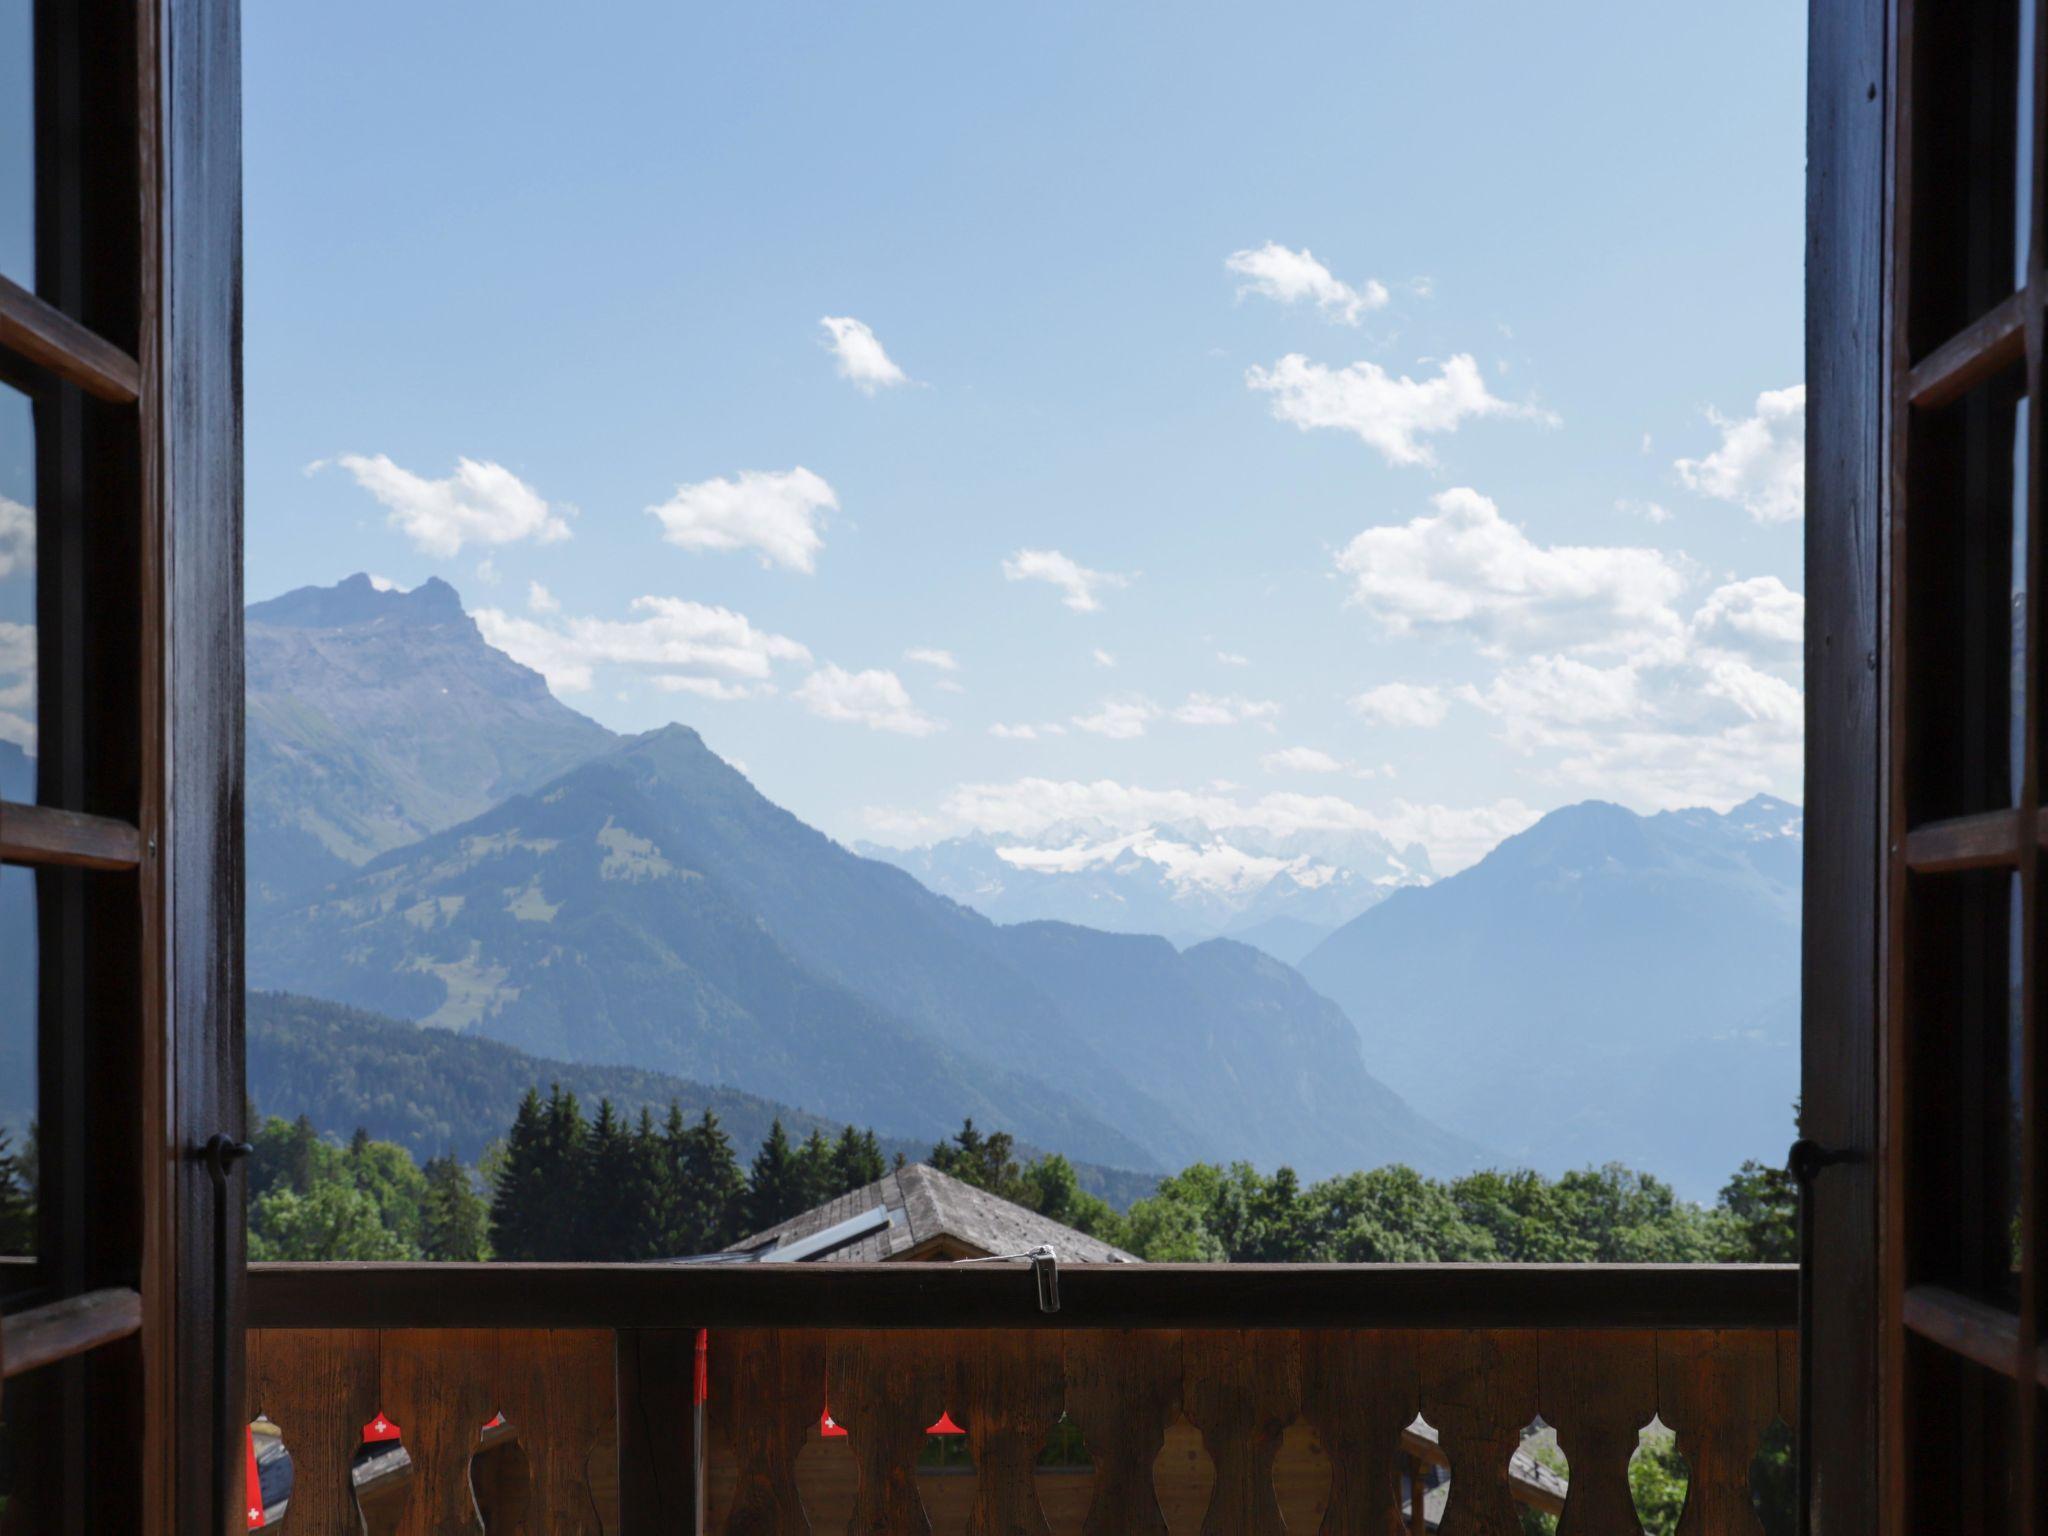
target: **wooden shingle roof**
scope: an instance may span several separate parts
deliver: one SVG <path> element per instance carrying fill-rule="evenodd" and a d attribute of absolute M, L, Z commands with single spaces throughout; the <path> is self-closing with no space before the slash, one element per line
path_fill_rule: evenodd
<path fill-rule="evenodd" d="M 882 1178 L 735 1243 L 727 1253 L 757 1255 L 785 1247 L 881 1207 L 887 1210 L 889 1225 L 815 1257 L 814 1262 L 877 1262 L 897 1260 L 945 1260 L 1017 1253 L 1049 1244 L 1064 1263 L 1138 1262 L 1134 1255 L 918 1162 L 890 1172 Z"/>

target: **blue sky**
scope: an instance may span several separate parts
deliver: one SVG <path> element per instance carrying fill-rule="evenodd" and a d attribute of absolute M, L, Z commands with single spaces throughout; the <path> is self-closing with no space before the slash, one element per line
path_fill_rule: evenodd
<path fill-rule="evenodd" d="M 255 6 L 246 13 L 248 589 L 252 599 L 364 569 L 403 585 L 445 577 L 499 642 L 549 673 L 565 700 L 623 731 L 685 720 L 775 799 L 839 837 L 913 841 L 971 828 L 1030 837 L 1068 817 L 1380 829 L 1455 868 L 1544 809 L 1597 794 L 1642 809 L 1798 793 L 1799 426 L 1804 7 L 1797 5 L 755 6 L 443 7 L 370 3 Z M 846 375 L 825 318 L 865 325 L 902 380 Z"/>

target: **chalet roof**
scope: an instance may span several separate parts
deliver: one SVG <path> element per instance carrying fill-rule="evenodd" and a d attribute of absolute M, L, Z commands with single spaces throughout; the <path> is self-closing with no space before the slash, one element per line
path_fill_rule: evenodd
<path fill-rule="evenodd" d="M 885 1207 L 888 1225 L 814 1256 L 814 1262 L 860 1262 L 1016 1254 L 1045 1243 L 1065 1262 L 1137 1262 L 1134 1255 L 920 1163 L 914 1163 L 734 1244 L 727 1253 L 759 1257 Z"/>

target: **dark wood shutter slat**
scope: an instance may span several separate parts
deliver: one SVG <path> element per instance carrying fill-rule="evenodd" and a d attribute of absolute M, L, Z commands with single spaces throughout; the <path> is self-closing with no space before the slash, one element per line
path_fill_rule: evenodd
<path fill-rule="evenodd" d="M 141 1294 L 130 1288 L 111 1288 L 91 1292 L 22 1311 L 0 1320 L 0 1355 L 6 1377 L 13 1377 L 135 1335 L 140 1330 L 142 1314 Z"/>
<path fill-rule="evenodd" d="M 1934 409 L 1954 401 L 1985 380 L 2022 360 L 2025 355 L 2025 294 L 2014 294 L 1935 350 L 1907 372 L 1906 392 L 1911 404 L 1919 409 Z"/>
<path fill-rule="evenodd" d="M 1906 865 L 1916 874 L 1942 873 L 2015 866 L 2021 849 L 2032 841 L 2025 836 L 2023 812 L 2003 810 L 1930 822 L 1909 831 L 1906 846 Z"/>
<path fill-rule="evenodd" d="M 1917 1285 L 1905 1291 L 1900 1320 L 1908 1331 L 1987 1369 L 2011 1378 L 2018 1368 L 2021 1337 L 2019 1316 L 1941 1286 Z M 2048 1386 L 2048 1362 L 2036 1361 L 2036 1378 Z"/>
<path fill-rule="evenodd" d="M 0 347 L 99 398 L 114 404 L 132 404 L 140 397 L 141 369 L 135 358 L 5 277 L 0 277 Z"/>
<path fill-rule="evenodd" d="M 128 822 L 39 806 L 0 802 L 0 863 L 110 870 L 134 869 L 140 863 L 142 842 L 138 829 Z"/>

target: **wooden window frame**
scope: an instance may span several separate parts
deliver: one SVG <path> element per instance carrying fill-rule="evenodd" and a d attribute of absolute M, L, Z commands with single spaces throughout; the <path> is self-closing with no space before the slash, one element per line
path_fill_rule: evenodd
<path fill-rule="evenodd" d="M 39 262 L 35 292 L 0 278 L 0 364 L 44 382 L 61 417 L 114 422 L 115 444 L 93 440 L 85 491 L 58 499 L 61 538 L 114 544 L 122 602 L 74 605 L 52 639 L 51 615 L 38 615 L 45 640 L 91 651 L 99 684 L 74 691 L 39 762 L 64 785 L 38 805 L 0 804 L 0 862 L 48 872 L 93 871 L 97 895 L 65 908 L 67 923 L 91 925 L 96 996 L 87 1018 L 53 1037 L 46 989 L 41 1037 L 68 1050 L 64 1103 L 88 1093 L 104 1122 L 134 1128 L 60 1160 L 64 1261 L 0 1323 L 0 1393 L 26 1376 L 66 1407 L 29 1442 L 53 1458 L 57 1530 L 221 1531 L 240 1521 L 243 1220 L 239 1187 L 203 1154 L 211 1137 L 242 1137 L 242 834 L 240 49 L 236 0 L 42 0 L 37 9 L 37 248 L 66 258 Z M 111 203 L 92 189 L 106 181 L 124 188 Z M 75 1123 L 43 1131 L 79 1139 Z"/>

